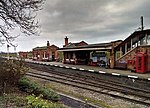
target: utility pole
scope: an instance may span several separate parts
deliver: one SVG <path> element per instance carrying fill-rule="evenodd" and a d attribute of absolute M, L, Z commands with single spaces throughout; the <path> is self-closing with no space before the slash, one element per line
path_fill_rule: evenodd
<path fill-rule="evenodd" d="M 141 16 L 141 30 L 143 31 L 144 28 L 143 23 L 143 16 Z"/>

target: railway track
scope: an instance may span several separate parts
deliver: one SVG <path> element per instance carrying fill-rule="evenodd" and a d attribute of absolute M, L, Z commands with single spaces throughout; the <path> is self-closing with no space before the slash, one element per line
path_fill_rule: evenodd
<path fill-rule="evenodd" d="M 64 74 L 60 72 L 50 71 L 44 69 L 44 73 L 42 72 L 39 73 L 35 72 L 29 73 L 26 75 L 30 75 L 30 76 L 39 78 L 60 83 L 73 86 L 76 87 L 88 90 L 95 92 L 112 96 L 118 98 L 124 99 L 130 101 L 135 102 L 139 104 L 142 104 L 150 106 L 150 92 L 146 90 L 138 89 L 123 85 L 122 86 L 118 86 L 121 84 L 112 85 L 113 83 L 111 82 L 110 84 L 99 81 L 99 82 L 95 80 L 88 79 L 86 75 L 86 78 L 84 77 L 79 76 L 71 74 Z M 43 70 L 43 68 L 38 68 L 38 70 Z M 36 68 L 37 69 L 36 67 L 32 67 L 32 68 Z"/>
<path fill-rule="evenodd" d="M 48 72 L 46 73 L 51 73 L 52 75 L 52 73 L 56 75 L 63 76 L 70 78 L 75 78 L 77 79 L 78 77 L 78 80 L 86 81 L 87 82 L 91 82 L 95 84 L 99 84 L 100 87 L 100 85 L 104 87 L 104 86 L 113 88 L 115 89 L 113 90 L 117 89 L 115 90 L 119 92 L 123 92 L 127 91 L 127 89 L 129 89 L 133 91 L 133 90 L 135 91 L 131 94 L 133 95 L 133 94 L 137 95 L 137 92 L 140 92 L 145 94 L 149 96 L 148 99 L 150 96 L 150 91 L 148 90 L 138 88 L 130 86 L 125 85 L 121 83 L 117 82 L 110 81 L 109 79 L 105 80 L 99 78 L 88 76 L 90 75 L 84 74 L 84 76 L 78 73 L 77 74 L 75 73 L 65 73 L 64 75 L 64 71 L 60 71 L 62 72 L 53 70 L 48 70 L 42 67 L 39 67 L 32 66 L 33 69 L 37 69 L 38 68 L 38 70 Z M 119 90 L 118 90 L 119 88 L 123 88 Z M 125 88 L 126 90 L 122 90 Z M 113 87 L 112 86 L 113 84 Z"/>
<path fill-rule="evenodd" d="M 31 64 L 32 68 L 38 69 L 37 68 L 41 70 L 44 70 L 44 71 L 55 71 L 57 73 L 57 71 L 60 73 L 68 75 L 68 73 L 69 73 L 69 77 L 71 75 L 71 76 L 77 76 L 77 77 L 80 77 L 86 79 L 87 78 L 87 79 L 91 79 L 98 82 L 103 82 L 103 83 L 112 84 L 112 85 L 116 85 L 121 87 L 121 86 L 126 88 L 131 88 L 131 89 L 134 89 L 135 88 L 135 90 L 139 89 L 139 90 L 142 89 L 141 91 L 144 91 L 145 93 L 150 91 L 149 85 L 150 86 L 150 83 L 146 81 L 145 83 L 145 80 L 138 80 L 136 79 L 136 81 L 133 79 L 132 78 L 123 78 L 123 80 L 119 80 L 122 79 L 120 76 L 114 76 L 112 77 L 112 75 L 105 75 L 105 74 L 101 74 L 97 72 L 92 73 L 92 72 L 88 72 L 88 71 L 80 71 L 80 69 L 79 70 L 75 70 L 72 68 L 67 67 L 67 69 L 65 69 L 66 68 L 66 65 L 65 68 L 63 68 L 63 66 L 59 66 L 57 65 L 58 68 L 55 68 L 56 67 L 56 65 L 53 66 L 53 65 L 49 65 L 47 64 L 46 66 L 45 64 L 36 64 L 36 63 L 30 63 Z M 68 71 L 70 71 L 70 70 L 74 70 L 71 72 L 70 73 Z M 64 69 L 67 70 L 67 72 L 66 71 L 64 71 Z M 37 67 L 37 66 L 40 66 L 40 68 Z M 55 69 L 59 69 L 59 70 L 55 70 Z M 63 71 L 60 70 L 63 69 Z M 109 78 L 108 76 L 110 76 Z M 147 85 L 145 85 L 147 83 Z M 144 86 L 143 86 L 144 83 Z M 35 66 L 36 65 L 36 66 Z M 55 68 L 55 69 L 54 68 Z M 107 76 L 107 77 L 106 76 Z M 111 77 L 111 78 L 110 77 Z M 135 82 L 134 82 L 135 81 Z"/>

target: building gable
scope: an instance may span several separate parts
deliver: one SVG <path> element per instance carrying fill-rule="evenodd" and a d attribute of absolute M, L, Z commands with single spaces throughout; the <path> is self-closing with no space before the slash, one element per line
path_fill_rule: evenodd
<path fill-rule="evenodd" d="M 82 41 L 80 42 L 75 46 L 81 46 L 88 45 L 86 42 Z"/>

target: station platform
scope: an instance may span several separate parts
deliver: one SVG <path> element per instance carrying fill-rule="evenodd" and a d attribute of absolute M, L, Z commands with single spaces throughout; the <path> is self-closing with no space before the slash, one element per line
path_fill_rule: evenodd
<path fill-rule="evenodd" d="M 150 73 L 144 73 L 146 74 L 139 73 L 135 73 L 128 70 L 112 69 L 108 69 L 101 67 L 96 66 L 80 65 L 64 64 L 61 62 L 49 62 L 35 61 L 28 59 L 27 59 L 24 61 L 37 63 L 44 64 L 54 66 L 68 68 L 76 70 L 74 69 L 82 70 L 80 71 L 86 70 L 90 72 L 98 72 L 102 74 L 110 74 L 116 76 L 122 76 L 130 78 L 139 79 L 149 80 L 150 82 Z"/>

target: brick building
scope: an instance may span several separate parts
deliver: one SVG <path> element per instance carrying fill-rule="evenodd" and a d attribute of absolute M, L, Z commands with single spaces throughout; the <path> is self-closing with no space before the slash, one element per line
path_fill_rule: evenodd
<path fill-rule="evenodd" d="M 114 65 L 114 67 L 127 69 L 131 69 L 131 70 L 139 68 L 139 67 L 143 68 L 145 64 L 146 68 L 147 73 L 149 70 L 150 72 L 150 29 L 148 29 L 146 30 L 136 31 L 129 36 L 120 44 L 115 48 L 114 49 L 114 53 L 113 57 L 115 62 Z M 139 64 L 136 63 L 140 60 L 137 59 L 138 53 L 142 53 L 146 55 L 145 63 L 142 62 L 141 60 Z M 139 66 L 143 64 L 144 64 L 143 67 Z"/>
<path fill-rule="evenodd" d="M 86 42 L 82 41 L 78 43 L 68 43 L 68 39 L 66 36 L 65 41 L 65 45 L 58 51 L 62 51 L 64 55 L 64 63 L 81 64 L 89 64 L 89 61 L 91 61 L 97 65 L 103 65 L 103 63 L 108 64 L 109 64 L 110 68 L 117 68 L 128 69 L 137 71 L 141 71 L 142 73 L 146 72 L 150 72 L 150 29 L 145 30 L 137 31 L 136 31 L 129 36 L 124 40 L 123 41 L 119 40 L 111 42 L 106 43 L 92 44 L 87 44 Z M 144 56 L 144 57 L 141 56 L 145 55 Z"/>
<path fill-rule="evenodd" d="M 68 38 L 66 36 L 65 40 L 65 44 L 62 49 L 61 47 L 59 50 L 60 51 L 62 51 L 64 56 L 64 63 L 77 64 L 83 64 L 94 65 L 98 65 L 103 66 L 110 65 L 109 62 L 111 51 L 113 49 L 111 48 L 116 46 L 122 42 L 121 40 L 114 41 L 106 43 L 90 44 L 87 43 L 83 41 L 75 43 L 68 42 Z"/>
<path fill-rule="evenodd" d="M 19 57 L 25 59 L 31 59 L 32 57 L 32 52 L 25 52 L 21 51 L 20 53 L 19 51 Z"/>
<path fill-rule="evenodd" d="M 46 61 L 54 61 L 59 59 L 59 52 L 56 50 L 60 47 L 58 47 L 54 45 L 50 45 L 48 40 L 47 42 L 47 46 L 33 48 L 32 52 L 33 56 L 33 60 Z"/>

